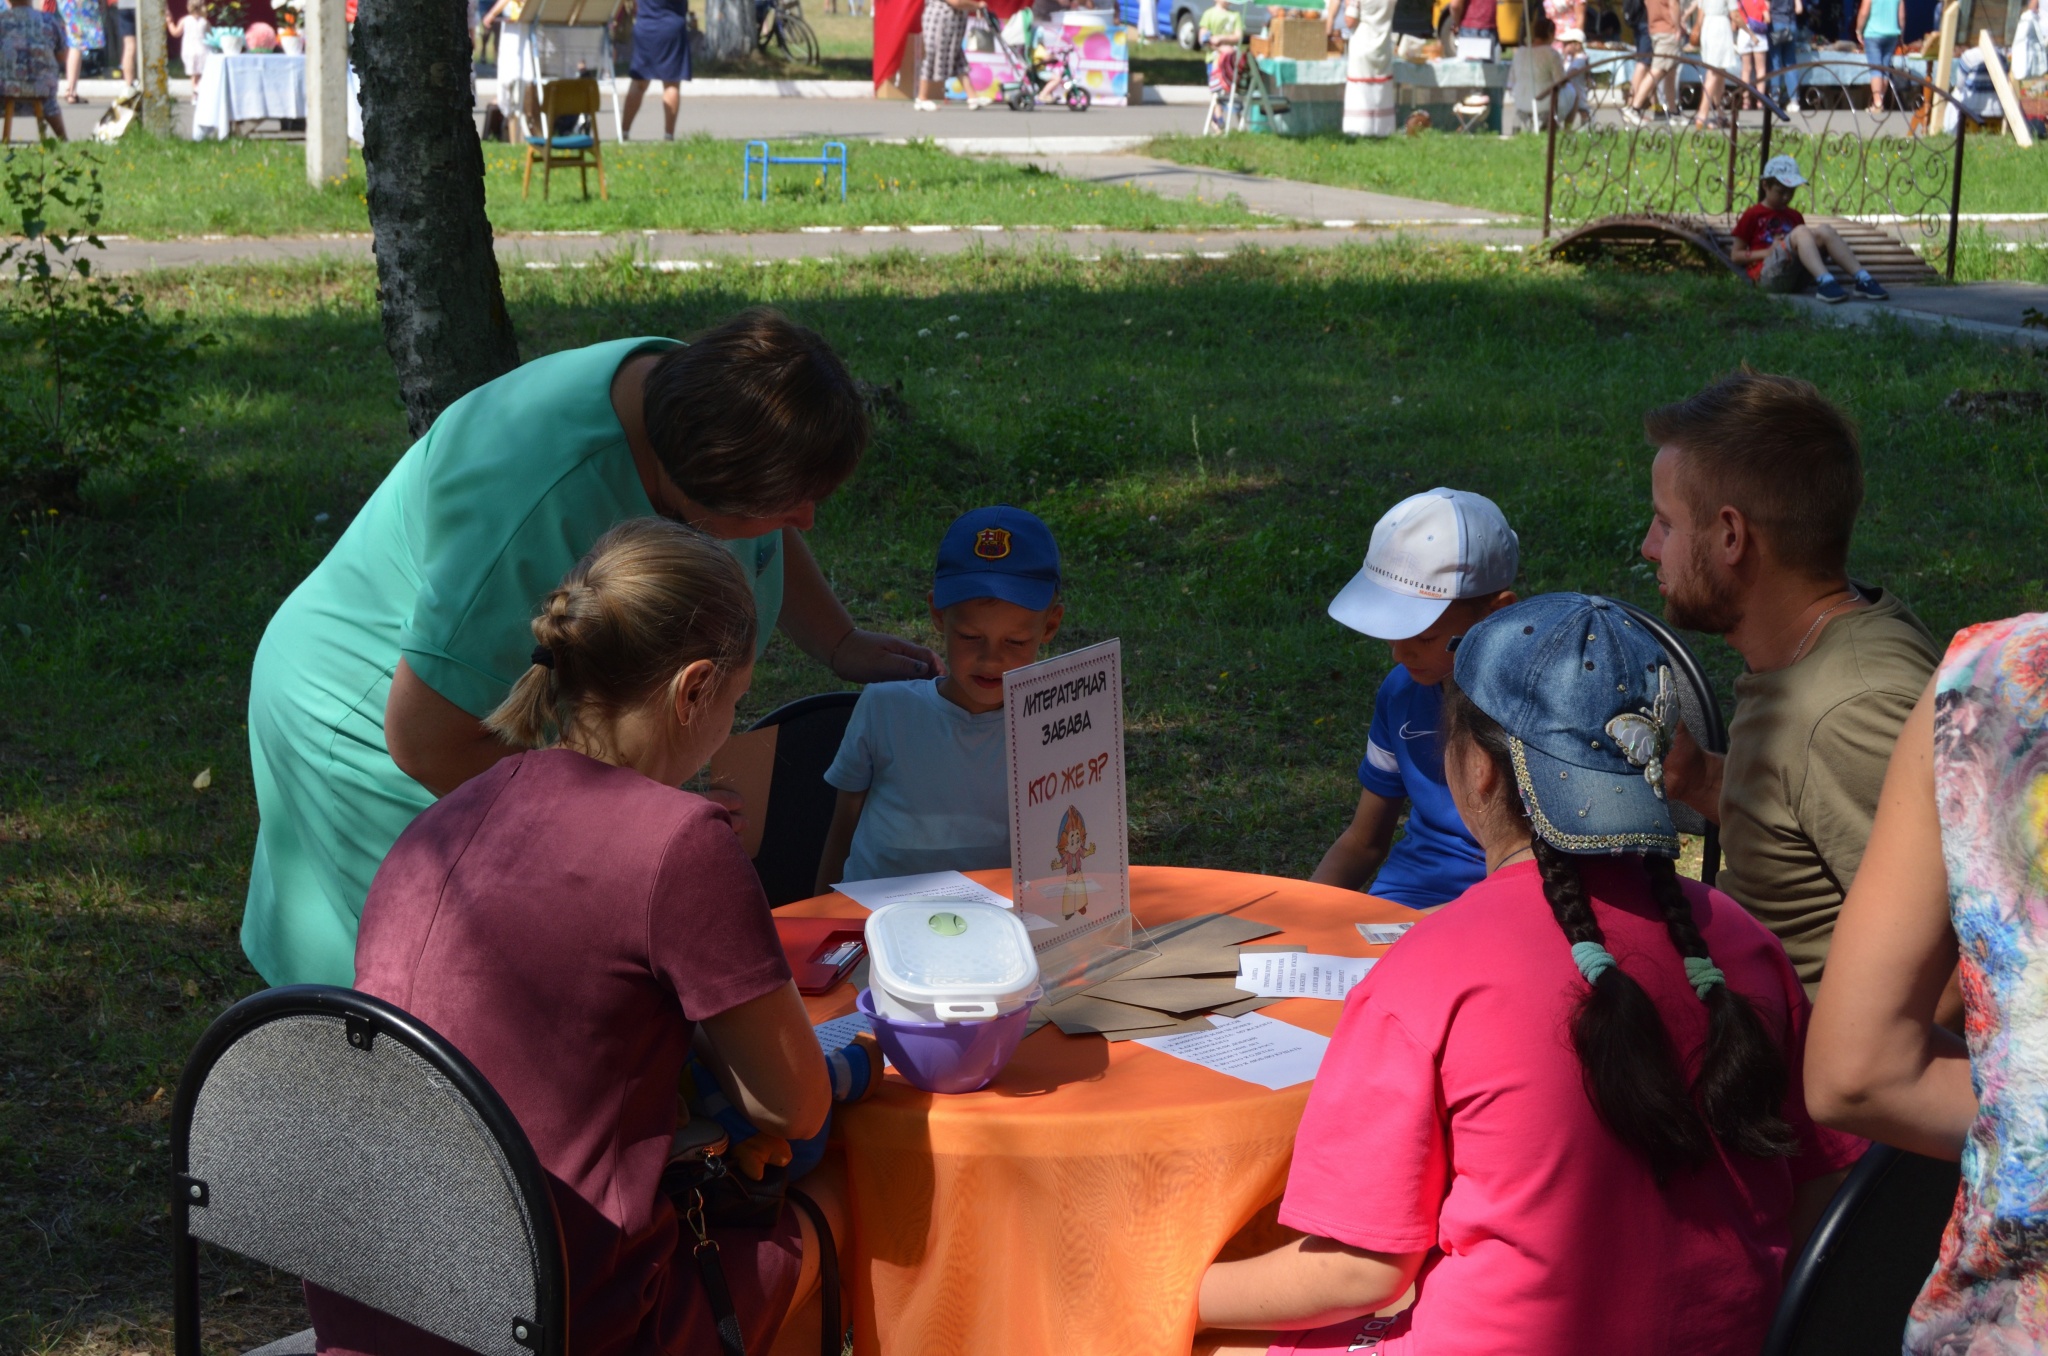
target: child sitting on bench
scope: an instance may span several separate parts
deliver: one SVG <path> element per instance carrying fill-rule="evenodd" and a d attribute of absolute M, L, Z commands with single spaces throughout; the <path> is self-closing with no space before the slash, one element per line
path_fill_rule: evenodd
<path fill-rule="evenodd" d="M 1872 276 L 1832 225 L 1808 225 L 1801 213 L 1789 207 L 1795 191 L 1806 183 L 1793 156 L 1778 155 L 1767 162 L 1763 170 L 1761 200 L 1744 212 L 1732 231 L 1736 242 L 1731 261 L 1746 266 L 1750 277 L 1762 291 L 1786 293 L 1802 292 L 1811 280 L 1821 301 L 1832 305 L 1847 300 L 1850 294 L 1830 271 L 1825 256 L 1830 255 L 1852 277 L 1855 294 L 1873 301 L 1889 301 L 1889 293 Z"/>

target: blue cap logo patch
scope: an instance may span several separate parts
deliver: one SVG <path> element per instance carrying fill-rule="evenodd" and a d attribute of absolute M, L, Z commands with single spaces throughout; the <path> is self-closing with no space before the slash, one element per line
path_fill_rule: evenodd
<path fill-rule="evenodd" d="M 978 533 L 974 547 L 974 554 L 981 559 L 994 560 L 1006 558 L 1011 554 L 1011 533 L 1006 528 L 984 528 Z"/>

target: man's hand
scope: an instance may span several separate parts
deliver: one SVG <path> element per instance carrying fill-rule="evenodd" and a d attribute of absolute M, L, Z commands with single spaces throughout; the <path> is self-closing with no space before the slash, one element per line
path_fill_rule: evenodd
<path fill-rule="evenodd" d="M 1676 729 L 1672 745 L 1663 758 L 1664 787 L 1668 797 L 1691 807 L 1712 823 L 1720 823 L 1720 803 L 1725 756 L 1705 751 L 1681 722 Z"/>
<path fill-rule="evenodd" d="M 943 672 L 943 666 L 938 656 L 929 649 L 898 637 L 855 628 L 837 643 L 830 656 L 830 667 L 837 676 L 848 681 L 867 683 L 934 677 Z"/>

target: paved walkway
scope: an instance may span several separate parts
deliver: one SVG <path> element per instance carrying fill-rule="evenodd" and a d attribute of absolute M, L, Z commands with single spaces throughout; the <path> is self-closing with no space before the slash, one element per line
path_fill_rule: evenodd
<path fill-rule="evenodd" d="M 1503 213 L 1357 190 L 1283 180 L 1126 154 L 1041 154 L 1009 157 L 1071 179 L 1113 186 L 1132 185 L 1168 197 L 1220 202 L 1234 195 L 1256 212 L 1337 227 L 1483 227 L 1511 223 L 1515 218 Z"/>
<path fill-rule="evenodd" d="M 1525 227 L 1411 229 L 1397 231 L 1329 228 L 1156 232 L 929 228 L 811 231 L 726 235 L 652 231 L 603 235 L 501 235 L 495 244 L 504 269 L 569 267 L 629 251 L 642 266 L 669 271 L 760 263 L 813 261 L 824 263 L 906 249 L 922 254 L 949 255 L 976 249 L 1031 251 L 1051 247 L 1089 259 L 1107 252 L 1128 252 L 1150 258 L 1194 256 L 1224 257 L 1236 249 L 1316 248 L 1382 243 L 1397 239 L 1454 240 L 1516 250 L 1533 247 L 1538 233 Z M 108 272 L 125 272 L 174 267 L 335 259 L 354 262 L 372 257 L 368 234 L 289 238 L 227 238 L 148 241 L 110 235 L 100 267 Z"/>
<path fill-rule="evenodd" d="M 2048 285 L 2022 282 L 1980 282 L 1951 286 L 1900 286 L 1892 288 L 1893 301 L 1889 304 L 1847 303 L 1828 305 L 1811 296 L 1781 297 L 1819 322 L 1841 325 L 1872 325 L 1891 320 L 1920 327 L 2048 349 L 2048 329 L 2024 325 L 2025 314 L 2030 308 L 2048 317 Z"/>

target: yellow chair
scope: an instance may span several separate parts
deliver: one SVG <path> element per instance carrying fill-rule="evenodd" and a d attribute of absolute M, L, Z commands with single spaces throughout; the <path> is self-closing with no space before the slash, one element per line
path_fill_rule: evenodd
<path fill-rule="evenodd" d="M 17 104 L 27 106 L 33 116 L 38 142 L 49 135 L 43 111 L 43 98 L 39 95 L 0 95 L 0 103 L 4 103 L 4 122 L 0 122 L 0 142 L 12 141 L 12 126 Z"/>
<path fill-rule="evenodd" d="M 553 167 L 578 167 L 584 199 L 588 199 L 588 170 L 596 167 L 602 199 L 609 200 L 597 131 L 600 97 L 599 84 L 593 77 L 548 81 L 538 95 L 530 83 L 526 89 L 524 114 L 527 127 L 527 145 L 522 186 L 522 200 L 529 194 L 532 168 L 537 161 L 542 164 L 544 200 L 548 197 Z M 557 136 L 554 130 L 559 119 L 582 114 L 586 130 L 571 135 Z"/>

